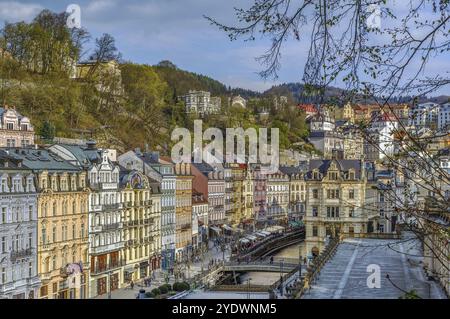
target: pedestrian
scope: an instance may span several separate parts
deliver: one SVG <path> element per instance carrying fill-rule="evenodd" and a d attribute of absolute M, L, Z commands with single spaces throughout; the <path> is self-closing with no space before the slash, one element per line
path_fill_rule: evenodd
<path fill-rule="evenodd" d="M 132 279 L 130 285 L 132 290 L 133 288 L 134 290 L 134 283 Z"/>

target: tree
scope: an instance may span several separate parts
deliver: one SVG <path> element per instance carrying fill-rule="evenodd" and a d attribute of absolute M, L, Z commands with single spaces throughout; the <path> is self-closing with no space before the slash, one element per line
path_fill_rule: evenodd
<path fill-rule="evenodd" d="M 397 178 L 402 179 L 402 192 L 392 185 L 383 190 L 390 193 L 395 202 L 396 213 L 404 219 L 407 228 L 416 234 L 435 259 L 441 262 L 446 273 L 437 275 L 442 278 L 448 278 L 448 256 L 440 247 L 433 247 L 424 239 L 434 235 L 446 244 L 450 236 L 446 226 L 433 221 L 434 217 L 441 216 L 448 221 L 450 211 L 449 184 L 449 174 L 440 165 L 440 153 L 430 150 L 429 145 L 436 143 L 449 133 L 433 131 L 428 136 L 420 130 L 408 127 L 394 110 L 393 102 L 404 100 L 401 96 L 408 95 L 413 106 L 427 94 L 450 85 L 450 72 L 442 72 L 438 74 L 427 73 L 427 67 L 439 57 L 448 56 L 450 45 L 448 27 L 450 19 L 450 0 L 410 0 L 400 6 L 393 1 L 379 0 L 328 0 L 295 2 L 288 0 L 254 0 L 249 8 L 236 10 L 237 24 L 226 25 L 211 17 L 206 17 L 212 24 L 227 33 L 232 41 L 242 38 L 251 41 L 258 36 L 271 38 L 271 46 L 257 59 L 262 65 L 261 78 L 276 78 L 281 65 L 281 55 L 284 43 L 289 40 L 305 43 L 309 49 L 302 76 L 306 93 L 318 97 L 319 104 L 324 101 L 326 89 L 339 79 L 347 88 L 339 98 L 341 105 L 358 97 L 373 101 L 378 105 L 381 116 L 388 116 L 390 122 L 398 123 L 390 133 L 395 136 L 396 152 L 393 156 L 378 146 L 378 135 L 373 133 L 371 122 L 360 123 L 358 127 L 367 144 L 376 148 L 385 158 L 379 164 L 395 172 Z M 373 23 L 379 15 L 383 26 Z"/>
<path fill-rule="evenodd" d="M 55 129 L 53 125 L 48 121 L 45 121 L 42 126 L 39 132 L 40 135 L 43 140 L 51 142 L 55 136 Z"/>

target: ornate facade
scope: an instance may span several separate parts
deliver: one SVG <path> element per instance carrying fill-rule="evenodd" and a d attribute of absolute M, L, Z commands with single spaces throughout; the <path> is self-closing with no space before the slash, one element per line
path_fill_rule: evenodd
<path fill-rule="evenodd" d="M 34 135 L 35 137 L 34 129 L 27 117 L 23 116 L 14 109 L 9 107 L 5 105 L 4 107 L 0 107 L 0 147 L 26 147 L 34 145 Z"/>
<path fill-rule="evenodd" d="M 37 196 L 34 175 L 31 170 L 23 166 L 22 160 L 17 158 L 7 150 L 0 150 L 0 266 L 0 299 L 23 299 L 27 298 L 32 299 L 37 297 L 40 284 L 37 268 Z"/>

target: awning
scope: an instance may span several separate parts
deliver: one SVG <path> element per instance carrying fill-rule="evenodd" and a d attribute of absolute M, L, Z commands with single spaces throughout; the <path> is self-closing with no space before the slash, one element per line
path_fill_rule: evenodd
<path fill-rule="evenodd" d="M 221 226 L 226 230 L 231 231 L 234 230 L 229 226 L 225 224 L 226 225 Z"/>
<path fill-rule="evenodd" d="M 217 227 L 211 226 L 209 228 L 214 231 L 218 234 L 222 233 L 221 232 L 221 229 Z"/>
<path fill-rule="evenodd" d="M 249 243 L 249 240 L 248 240 L 244 238 L 240 239 L 240 242 L 245 243 Z"/>
<path fill-rule="evenodd" d="M 260 237 L 264 237 L 263 238 L 267 236 L 267 235 L 261 232 L 257 232 L 254 234 Z"/>
<path fill-rule="evenodd" d="M 267 231 L 263 231 L 265 230 L 259 232 L 262 234 L 266 234 L 264 235 L 269 236 L 271 233 Z"/>

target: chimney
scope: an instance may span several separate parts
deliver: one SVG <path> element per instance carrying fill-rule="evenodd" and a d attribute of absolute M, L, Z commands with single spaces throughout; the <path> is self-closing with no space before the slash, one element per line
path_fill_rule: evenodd
<path fill-rule="evenodd" d="M 91 150 L 96 149 L 96 141 L 91 139 L 86 142 L 87 148 L 87 149 Z"/>

